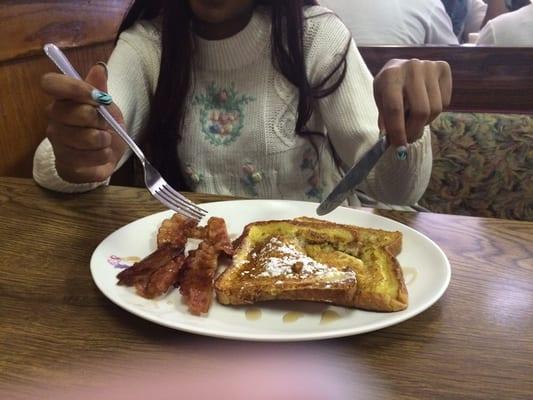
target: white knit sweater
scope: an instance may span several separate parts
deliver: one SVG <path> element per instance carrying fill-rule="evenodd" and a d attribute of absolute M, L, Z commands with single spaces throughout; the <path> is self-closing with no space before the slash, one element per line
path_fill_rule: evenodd
<path fill-rule="evenodd" d="M 193 86 L 188 96 L 183 138 L 177 149 L 180 162 L 192 188 L 200 192 L 262 198 L 295 199 L 320 201 L 341 178 L 343 170 L 360 158 L 378 138 L 378 113 L 373 97 L 372 78 L 353 41 L 347 57 L 347 72 L 343 83 L 333 94 L 319 100 L 307 127 L 310 131 L 323 133 L 312 137 L 296 135 L 295 128 L 298 91 L 272 64 L 270 38 L 271 23 L 267 11 L 257 10 L 248 24 L 241 32 L 227 39 L 210 41 L 197 37 Z M 160 33 L 154 23 L 143 21 L 123 33 L 109 61 L 109 91 L 124 115 L 129 133 L 137 140 L 144 130 L 149 111 L 149 103 L 157 85 L 160 59 Z M 432 162 L 430 138 L 427 129 L 421 139 L 408 147 L 409 155 L 406 161 L 397 161 L 392 148 L 388 150 L 360 189 L 380 201 L 391 204 L 414 204 L 422 195 L 429 181 Z M 339 19 L 321 6 L 306 9 L 306 22 L 304 42 L 308 77 L 311 83 L 320 81 L 337 62 L 350 38 L 349 32 Z M 34 162 L 34 178 L 41 185 L 56 191 L 75 192 L 90 190 L 105 183 L 74 184 L 66 182 L 57 175 L 53 151 L 48 140 L 44 140 L 36 152 Z M 360 205 L 355 195 L 348 203 Z"/>

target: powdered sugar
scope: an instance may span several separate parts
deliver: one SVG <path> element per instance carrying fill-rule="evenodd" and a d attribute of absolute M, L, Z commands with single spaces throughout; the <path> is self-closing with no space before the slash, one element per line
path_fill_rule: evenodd
<path fill-rule="evenodd" d="M 294 245 L 285 243 L 273 236 L 258 254 L 253 254 L 252 258 L 259 258 L 265 270 L 256 276 L 261 277 L 277 277 L 282 276 L 290 278 L 306 278 L 312 276 L 335 280 L 340 279 L 356 278 L 354 271 L 343 271 L 318 262 L 301 251 Z"/>

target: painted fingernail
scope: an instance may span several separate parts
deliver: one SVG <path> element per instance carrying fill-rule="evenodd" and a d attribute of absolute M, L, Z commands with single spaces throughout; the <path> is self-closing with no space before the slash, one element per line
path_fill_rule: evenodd
<path fill-rule="evenodd" d="M 404 146 L 399 146 L 396 151 L 396 156 L 398 160 L 402 160 L 402 161 L 407 159 L 408 151 L 407 153 L 407 148 Z"/>
<path fill-rule="evenodd" d="M 112 104 L 113 100 L 111 96 L 107 93 L 99 90 L 97 89 L 93 89 L 91 93 L 91 96 L 93 100 L 100 104 L 107 105 L 108 105 Z"/>

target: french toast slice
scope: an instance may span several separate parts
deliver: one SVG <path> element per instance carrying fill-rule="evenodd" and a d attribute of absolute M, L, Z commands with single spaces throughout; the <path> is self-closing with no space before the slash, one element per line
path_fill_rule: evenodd
<path fill-rule="evenodd" d="M 216 279 L 215 286 L 217 300 L 224 305 L 239 305 L 271 300 L 299 300 L 325 302 L 337 305 L 377 311 L 397 311 L 407 307 L 407 292 L 400 267 L 395 257 L 401 250 L 401 233 L 378 230 L 338 224 L 326 221 L 303 217 L 292 220 L 254 222 L 246 226 L 242 234 L 235 242 L 235 252 L 232 264 Z"/>

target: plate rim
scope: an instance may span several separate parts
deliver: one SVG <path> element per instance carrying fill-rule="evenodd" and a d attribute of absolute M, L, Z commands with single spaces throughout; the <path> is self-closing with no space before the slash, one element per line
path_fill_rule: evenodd
<path fill-rule="evenodd" d="M 175 213 L 171 210 L 159 211 L 134 220 L 109 233 L 97 246 L 93 251 L 90 260 L 90 271 L 93 282 L 106 299 L 122 309 L 138 317 L 167 328 L 203 336 L 225 339 L 246 341 L 265 342 L 291 342 L 324 340 L 358 335 L 376 331 L 397 325 L 422 313 L 431 307 L 444 295 L 450 284 L 452 272 L 449 259 L 439 245 L 426 235 L 398 221 L 360 209 L 345 207 L 338 208 L 356 214 L 370 215 L 375 218 L 396 224 L 413 234 L 420 236 L 431 244 L 433 249 L 437 251 L 444 262 L 445 276 L 438 291 L 432 294 L 422 307 L 409 312 L 409 307 L 402 314 L 394 317 L 394 313 L 388 313 L 392 318 L 374 322 L 362 327 L 344 328 L 308 333 L 299 332 L 289 333 L 285 332 L 275 333 L 225 332 L 217 328 L 198 326 L 191 327 L 187 322 L 168 322 L 156 315 L 138 309 L 127 302 L 108 294 L 99 281 L 95 277 L 96 259 L 99 255 L 98 251 L 102 248 L 111 236 L 120 234 L 121 230 L 126 230 L 131 225 L 147 219 L 162 217 Z M 201 204 L 202 207 L 209 207 L 222 204 L 237 204 L 266 202 L 271 203 L 280 203 L 301 204 L 317 206 L 317 203 L 297 200 L 257 199 L 237 199 L 231 200 L 206 202 Z M 357 310 L 363 312 L 370 312 L 363 310 Z M 307 213 L 303 210 L 302 215 Z"/>

